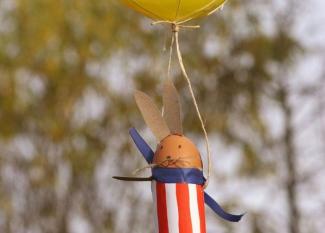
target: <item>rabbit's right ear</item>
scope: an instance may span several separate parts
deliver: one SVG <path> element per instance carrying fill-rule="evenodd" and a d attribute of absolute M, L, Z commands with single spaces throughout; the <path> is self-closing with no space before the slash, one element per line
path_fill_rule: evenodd
<path fill-rule="evenodd" d="M 136 102 L 147 125 L 151 130 L 157 139 L 159 141 L 160 141 L 169 135 L 170 135 L 170 131 L 168 127 L 159 110 L 149 96 L 144 93 L 140 91 L 136 91 L 134 95 Z"/>
<path fill-rule="evenodd" d="M 183 134 L 182 129 L 181 111 L 181 107 L 180 100 L 177 89 L 175 87 L 172 81 L 168 80 L 164 83 L 163 94 L 164 118 L 166 121 L 172 133 Z"/>

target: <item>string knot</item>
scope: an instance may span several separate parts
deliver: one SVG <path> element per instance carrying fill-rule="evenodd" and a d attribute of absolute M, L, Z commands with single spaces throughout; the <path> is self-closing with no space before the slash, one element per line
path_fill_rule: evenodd
<path fill-rule="evenodd" d="M 185 25 L 180 23 L 168 21 L 154 21 L 156 22 L 152 22 L 151 25 L 164 24 L 170 24 L 171 26 L 172 31 L 173 33 L 177 33 L 181 30 L 179 29 L 197 29 L 201 27 L 198 25 Z"/>
<path fill-rule="evenodd" d="M 172 32 L 175 33 L 179 32 L 180 26 L 180 25 L 173 23 L 171 24 L 172 30 Z"/>

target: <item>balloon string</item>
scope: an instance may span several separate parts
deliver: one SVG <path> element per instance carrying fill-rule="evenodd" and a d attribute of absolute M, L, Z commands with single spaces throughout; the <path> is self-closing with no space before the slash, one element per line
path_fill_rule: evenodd
<path fill-rule="evenodd" d="M 172 36 L 170 47 L 169 52 L 169 57 L 168 68 L 167 75 L 168 79 L 170 79 L 171 65 L 172 62 L 173 48 L 175 40 L 174 36 Z"/>
<path fill-rule="evenodd" d="M 179 63 L 182 73 L 186 80 L 188 85 L 193 102 L 194 105 L 197 113 L 197 115 L 200 121 L 201 125 L 205 138 L 206 147 L 208 158 L 208 169 L 206 181 L 203 188 L 207 188 L 209 182 L 211 171 L 211 161 L 212 163 L 211 157 L 211 153 L 209 140 L 205 125 L 200 112 L 196 99 L 192 86 L 191 81 L 188 75 L 184 65 L 182 55 L 179 44 L 179 31 L 180 27 L 191 28 L 197 28 L 197 26 L 186 26 L 182 25 L 172 24 L 173 36 L 174 39 L 176 44 L 177 55 Z"/>

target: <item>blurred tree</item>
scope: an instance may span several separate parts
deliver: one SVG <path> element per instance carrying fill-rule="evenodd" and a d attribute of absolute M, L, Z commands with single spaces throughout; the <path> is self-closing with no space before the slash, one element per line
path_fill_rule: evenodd
<path fill-rule="evenodd" d="M 132 88 L 138 88 L 154 96 L 159 97 L 161 82 L 166 74 L 168 54 L 162 52 L 168 41 L 164 26 L 151 27 L 148 21 L 128 10 L 115 1 L 99 0 L 95 1 L 17 0 L 0 2 L 0 172 L 0 232 L 34 232 L 120 232 L 152 232 L 149 190 L 146 184 L 122 184 L 111 180 L 110 176 L 114 174 L 126 174 L 145 163 L 128 140 L 127 129 L 133 125 L 140 129 L 145 128 L 132 97 Z M 290 31 L 291 24 L 277 24 L 280 11 L 283 15 L 283 8 L 268 1 L 244 1 L 234 0 L 229 2 L 223 11 L 198 23 L 203 27 L 197 31 L 181 32 L 181 42 L 185 63 L 191 75 L 207 127 L 213 139 L 217 138 L 226 147 L 237 147 L 240 152 L 240 163 L 233 178 L 237 180 L 257 180 L 264 184 L 271 176 L 283 179 L 278 173 L 278 156 L 273 156 L 282 146 L 282 135 L 273 136 L 273 123 L 264 118 L 265 109 L 273 102 L 286 113 L 284 119 L 290 121 L 290 108 L 285 97 L 287 89 L 279 89 L 278 70 L 292 70 L 299 54 L 303 51 L 301 43 Z M 279 232 L 279 228 L 284 229 L 276 215 L 268 216 L 268 212 L 260 212 L 244 220 L 245 227 L 231 226 L 218 222 L 224 232 Z M 173 69 L 176 84 L 182 94 L 185 130 L 199 141 L 202 140 L 200 126 L 193 109 L 185 82 L 174 62 Z M 295 195 L 296 183 L 288 183 L 289 216 L 294 215 L 287 232 L 298 233 L 299 219 Z M 286 128 L 284 142 L 288 150 L 282 151 L 280 159 L 287 158 L 289 171 L 296 177 L 295 164 L 291 161 L 294 148 L 291 128 Z M 220 184 L 230 182 L 216 171 Z M 235 203 L 225 203 L 230 206 L 241 203 L 239 198 Z M 278 100 L 280 90 L 283 98 Z M 291 1 L 286 7 L 292 8 Z M 287 127 L 292 123 L 286 122 Z"/>

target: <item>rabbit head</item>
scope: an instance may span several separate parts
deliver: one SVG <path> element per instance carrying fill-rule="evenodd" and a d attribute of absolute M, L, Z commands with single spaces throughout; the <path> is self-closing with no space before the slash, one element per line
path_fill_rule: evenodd
<path fill-rule="evenodd" d="M 164 84 L 163 97 L 164 114 L 162 115 L 150 97 L 144 93 L 139 91 L 135 91 L 135 99 L 138 106 L 147 125 L 151 130 L 157 139 L 158 143 L 154 156 L 153 163 L 159 167 L 174 168 L 193 168 L 202 169 L 202 163 L 199 151 L 191 140 L 183 135 L 181 116 L 181 107 L 178 93 L 175 87 L 171 81 L 168 81 Z"/>

